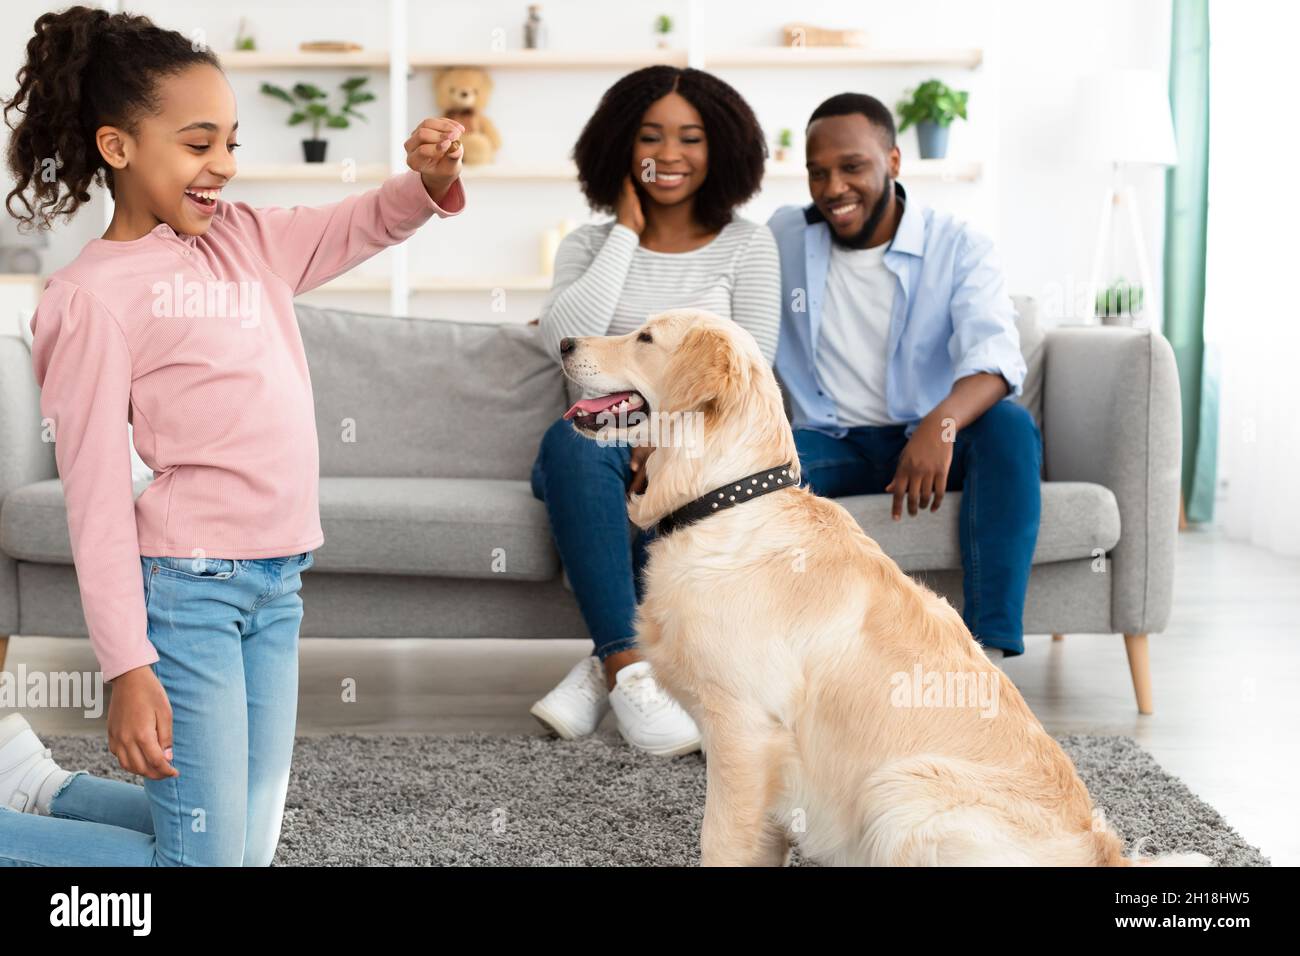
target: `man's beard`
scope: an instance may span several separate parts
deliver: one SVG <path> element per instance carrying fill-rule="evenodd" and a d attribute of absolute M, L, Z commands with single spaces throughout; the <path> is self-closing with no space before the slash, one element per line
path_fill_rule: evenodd
<path fill-rule="evenodd" d="M 893 182 L 886 171 L 882 176 L 883 183 L 880 196 L 874 205 L 862 228 L 852 236 L 843 237 L 832 227 L 830 231 L 832 240 L 839 245 L 847 248 L 860 249 L 867 248 L 872 235 L 882 219 L 888 207 L 890 198 L 894 191 Z"/>

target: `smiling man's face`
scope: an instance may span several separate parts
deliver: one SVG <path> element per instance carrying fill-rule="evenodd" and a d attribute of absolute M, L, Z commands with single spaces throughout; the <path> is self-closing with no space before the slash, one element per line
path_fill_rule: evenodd
<path fill-rule="evenodd" d="M 841 242 L 857 247 L 865 247 L 891 204 L 894 177 L 898 176 L 900 156 L 898 148 L 887 143 L 887 134 L 860 113 L 820 117 L 808 126 L 806 141 L 806 153 L 809 189 L 812 200 Z"/>

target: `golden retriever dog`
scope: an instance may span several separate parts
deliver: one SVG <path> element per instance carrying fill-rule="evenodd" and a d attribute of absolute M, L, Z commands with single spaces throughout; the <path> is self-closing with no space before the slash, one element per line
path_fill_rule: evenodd
<path fill-rule="evenodd" d="M 1098 866 L 1207 864 L 1202 854 L 1126 858 L 1121 840 L 1094 805 L 1071 760 L 1030 711 L 1017 689 L 989 660 L 951 604 L 904 573 L 840 504 L 798 486 L 799 460 L 778 384 L 751 335 L 732 322 L 692 309 L 653 315 L 640 329 L 623 335 L 566 339 L 561 348 L 565 373 L 589 395 L 566 413 L 579 432 L 594 440 L 655 445 L 646 465 L 647 488 L 628 502 L 631 520 L 646 529 L 704 495 L 708 513 L 651 540 L 637 631 L 639 645 L 662 685 L 687 709 L 701 729 L 707 765 L 707 790 L 701 839 L 702 864 L 784 865 L 794 842 L 808 858 L 829 865 L 1057 865 Z"/>

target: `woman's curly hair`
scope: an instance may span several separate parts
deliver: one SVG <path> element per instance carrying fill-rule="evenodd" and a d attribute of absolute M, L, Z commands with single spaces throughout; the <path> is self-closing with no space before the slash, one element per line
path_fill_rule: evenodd
<path fill-rule="evenodd" d="M 34 34 L 26 45 L 26 61 L 16 75 L 19 86 L 13 98 L 4 103 L 4 119 L 11 132 L 6 162 L 18 185 L 6 196 L 6 210 L 30 231 L 33 225 L 47 230 L 56 216 L 72 217 L 80 206 L 92 199 L 87 189 L 93 180 L 114 194 L 113 169 L 103 160 L 95 141 L 95 131 L 109 124 L 136 135 L 140 116 L 158 112 L 157 80 L 202 63 L 222 68 L 216 54 L 195 44 L 183 34 L 157 27 L 146 17 L 75 5 L 63 11 L 43 14 L 35 21 Z M 26 207 L 26 215 L 15 214 L 11 204 L 16 197 Z M 9 111 L 16 108 L 23 116 L 16 126 L 9 121 Z M 25 194 L 30 189 L 35 207 Z"/>
<path fill-rule="evenodd" d="M 608 89 L 578 138 L 573 154 L 581 187 L 592 210 L 614 213 L 624 179 L 631 171 L 635 136 L 649 105 L 671 92 L 677 92 L 701 114 L 708 145 L 708 172 L 695 197 L 694 213 L 702 225 L 714 231 L 732 220 L 733 210 L 753 196 L 760 188 L 768 149 L 761 128 L 748 104 L 733 87 L 706 71 L 655 64 L 626 75 Z"/>

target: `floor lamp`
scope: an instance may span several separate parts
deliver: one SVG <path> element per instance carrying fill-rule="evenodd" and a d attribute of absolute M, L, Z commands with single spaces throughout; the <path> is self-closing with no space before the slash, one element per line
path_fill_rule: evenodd
<path fill-rule="evenodd" d="M 1092 266 L 1086 293 L 1085 308 L 1095 315 L 1096 303 L 1117 207 L 1122 206 L 1135 249 L 1145 309 L 1155 288 L 1137 203 L 1137 193 L 1131 182 L 1124 182 L 1123 172 L 1126 167 L 1152 166 L 1169 167 L 1176 164 L 1177 154 L 1166 79 L 1159 72 L 1151 70 L 1119 69 L 1096 75 L 1086 82 L 1084 129 L 1087 140 L 1087 151 L 1092 157 L 1106 161 L 1111 167 L 1110 183 L 1105 192 L 1094 247 Z"/>

